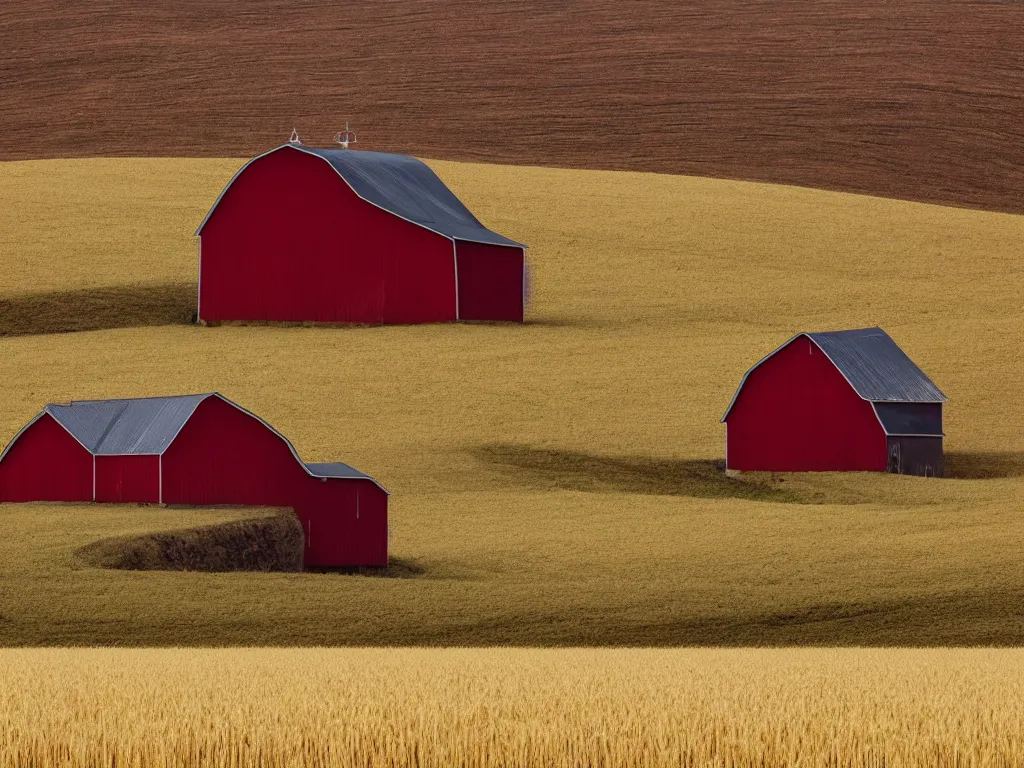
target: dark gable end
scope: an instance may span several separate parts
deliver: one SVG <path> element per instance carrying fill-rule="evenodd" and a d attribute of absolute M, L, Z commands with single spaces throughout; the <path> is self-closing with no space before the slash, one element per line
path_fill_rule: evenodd
<path fill-rule="evenodd" d="M 942 403 L 919 403 L 875 402 L 873 405 L 880 422 L 888 436 L 943 437 L 942 416 Z"/>

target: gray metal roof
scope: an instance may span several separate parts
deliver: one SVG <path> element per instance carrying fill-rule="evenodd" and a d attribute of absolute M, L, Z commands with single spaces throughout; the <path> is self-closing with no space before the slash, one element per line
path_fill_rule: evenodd
<path fill-rule="evenodd" d="M 750 375 L 765 362 L 801 336 L 812 340 L 838 369 L 861 398 L 873 402 L 899 402 L 940 403 L 948 400 L 931 380 L 925 375 L 880 327 L 853 330 L 797 334 L 759 361 L 745 373 L 721 421 L 726 421 Z"/>
<path fill-rule="evenodd" d="M 216 397 L 258 421 L 282 440 L 305 471 L 312 476 L 369 480 L 386 492 L 385 488 L 370 476 L 342 463 L 306 464 L 288 439 L 264 420 L 218 393 L 150 398 L 85 401 L 75 401 L 69 404 L 51 404 L 16 435 L 0 454 L 1 461 L 20 436 L 43 414 L 49 414 L 93 455 L 160 455 L 168 448 L 200 403 L 211 397 Z"/>
<path fill-rule="evenodd" d="M 920 402 L 944 402 L 947 398 L 925 374 L 880 327 L 864 329 L 807 334 L 837 367 L 861 398 L 871 401 Z"/>
<path fill-rule="evenodd" d="M 338 462 L 330 463 L 306 463 L 306 466 L 311 474 L 317 477 L 340 478 L 355 478 L 372 479 L 367 475 L 348 465 Z"/>
<path fill-rule="evenodd" d="M 44 409 L 76 438 L 87 450 L 96 455 L 157 455 L 164 452 L 201 402 L 212 395 L 206 394 L 187 396 L 75 402 L 68 405 L 49 405 Z"/>
<path fill-rule="evenodd" d="M 941 403 L 916 403 L 876 402 L 874 405 L 875 411 L 887 435 L 892 436 L 908 436 L 913 435 L 926 436 L 943 436 Z"/>
<path fill-rule="evenodd" d="M 235 179 L 253 162 L 268 154 L 286 149 L 299 151 L 325 159 L 360 198 L 382 209 L 437 233 L 458 240 L 521 248 L 525 246 L 485 228 L 431 169 L 422 161 L 406 155 L 341 149 L 318 149 L 296 144 L 284 144 L 248 162 L 231 180 L 196 231 L 198 235 Z"/>

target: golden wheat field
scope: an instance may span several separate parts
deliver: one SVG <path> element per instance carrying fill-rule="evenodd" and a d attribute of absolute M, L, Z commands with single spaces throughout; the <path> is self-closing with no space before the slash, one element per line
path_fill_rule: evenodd
<path fill-rule="evenodd" d="M 374 766 L 430 768 L 578 768 L 759 768 L 791 766 L 885 766 L 889 768 L 1015 767 L 1024 763 L 1024 656 L 1019 651 L 719 650 L 378 650 L 51 650 L 9 651 L 0 656 L 0 766 L 110 766 Z"/>
<path fill-rule="evenodd" d="M 291 438 L 306 460 L 343 460 L 377 477 L 391 492 L 391 551 L 399 578 L 310 574 L 206 574 L 104 571 L 83 564 L 76 551 L 99 538 L 193 524 L 209 513 L 143 508 L 8 506 L 0 507 L 0 641 L 5 644 L 230 645 L 1017 645 L 1024 642 L 1024 514 L 1024 358 L 1022 217 L 767 185 L 657 175 L 432 163 L 485 224 L 529 244 L 534 298 L 524 327 L 470 324 L 371 328 L 196 327 L 185 324 L 197 263 L 193 229 L 241 160 L 99 159 L 0 163 L 0 324 L 14 334 L 0 339 L 0 442 L 6 441 L 47 402 L 217 390 L 264 417 Z M 796 331 L 883 325 L 950 397 L 946 412 L 948 480 L 871 475 L 723 476 L 724 430 L 718 421 L 745 368 Z M 77 333 L 39 333 L 89 323 L 98 330 Z M 180 319 L 168 319 L 161 296 Z"/>

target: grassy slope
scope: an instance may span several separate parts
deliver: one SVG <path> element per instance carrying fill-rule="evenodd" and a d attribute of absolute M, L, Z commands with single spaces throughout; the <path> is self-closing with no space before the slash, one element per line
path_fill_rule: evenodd
<path fill-rule="evenodd" d="M 351 119 L 361 147 L 461 160 L 641 170 L 753 179 L 1022 212 L 1021 99 L 1024 83 L 1024 5 L 994 0 L 820 0 L 707 0 L 701 3 L 649 0 L 641 6 L 610 0 L 392 0 L 388 2 L 313 0 L 228 0 L 205 4 L 201 15 L 179 0 L 78 0 L 5 0 L 0 21 L 1 157 L 250 155 L 281 142 L 296 125 L 305 140 L 324 144 Z"/>
<path fill-rule="evenodd" d="M 1024 280 L 1017 249 L 1024 233 L 1022 218 L 796 189 L 677 177 L 433 163 L 488 225 L 530 244 L 536 298 L 525 328 L 470 325 L 351 329 L 158 327 L 0 339 L 0 440 L 7 439 L 46 401 L 217 390 L 259 413 L 290 437 L 308 460 L 340 459 L 374 474 L 392 490 L 392 553 L 424 569 L 421 578 L 391 579 L 313 575 L 130 574 L 74 571 L 63 554 L 108 529 L 103 508 L 80 511 L 94 528 L 66 533 L 58 518 L 67 508 L 12 506 L 0 508 L 8 532 L 0 559 L 0 640 L 7 643 L 472 643 L 501 644 L 1021 643 L 1024 639 L 1018 595 L 1024 586 L 1020 501 L 1024 487 L 1019 300 Z M 947 445 L 956 474 L 994 478 L 934 481 L 873 475 L 754 478 L 726 483 L 708 467 L 724 454 L 720 416 L 744 368 L 797 330 L 883 324 L 949 395 Z M 0 165 L 0 196 L 7 295 L 144 283 L 177 285 L 195 278 L 194 224 L 239 161 L 101 160 Z M 60 195 L 46 194 L 53 173 L 65 179 Z"/>

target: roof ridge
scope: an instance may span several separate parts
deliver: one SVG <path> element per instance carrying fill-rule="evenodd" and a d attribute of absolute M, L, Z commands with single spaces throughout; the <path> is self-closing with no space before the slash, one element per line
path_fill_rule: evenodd
<path fill-rule="evenodd" d="M 204 393 L 196 393 L 172 395 L 119 398 L 111 398 L 87 400 L 73 400 L 66 403 L 49 403 L 46 407 L 54 406 L 59 407 L 73 407 L 76 405 L 91 405 L 104 403 L 125 402 L 133 402 L 147 400 L 161 400 L 180 399 L 192 397 L 207 397 L 220 394 L 217 392 L 206 392 Z"/>
<path fill-rule="evenodd" d="M 810 336 L 821 335 L 853 335 L 862 334 L 868 331 L 876 331 L 883 335 L 890 336 L 885 330 L 879 326 L 870 326 L 861 328 L 847 329 L 842 329 L 827 331 L 806 331 L 796 335 L 806 335 Z"/>

